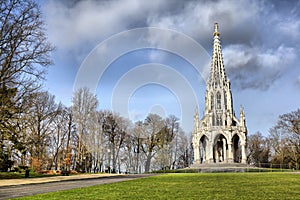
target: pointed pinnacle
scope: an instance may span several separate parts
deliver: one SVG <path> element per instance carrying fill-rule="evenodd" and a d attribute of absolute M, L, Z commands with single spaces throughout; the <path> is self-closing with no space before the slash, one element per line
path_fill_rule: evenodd
<path fill-rule="evenodd" d="M 214 36 L 219 36 L 218 27 L 218 23 L 215 23 L 214 26 Z"/>

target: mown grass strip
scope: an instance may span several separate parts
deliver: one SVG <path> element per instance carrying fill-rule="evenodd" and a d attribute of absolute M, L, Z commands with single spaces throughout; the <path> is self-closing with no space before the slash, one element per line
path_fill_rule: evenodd
<path fill-rule="evenodd" d="M 38 195 L 19 199 L 82 199 L 168 199 L 300 199 L 300 174 L 292 173 L 221 173 L 183 174 L 167 174 L 130 181 L 116 183 L 83 188 Z"/>

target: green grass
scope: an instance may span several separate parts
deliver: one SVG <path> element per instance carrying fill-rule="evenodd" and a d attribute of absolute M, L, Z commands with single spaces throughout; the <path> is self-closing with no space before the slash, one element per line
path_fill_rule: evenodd
<path fill-rule="evenodd" d="M 243 172 L 298 172 L 296 171 L 300 172 L 299 170 L 288 169 L 274 168 L 260 168 L 257 167 L 253 168 L 245 168 Z M 160 170 L 154 171 L 151 173 L 201 173 L 201 169 L 193 168 L 185 168 L 184 169 L 180 169 L 164 170 Z M 219 171 L 213 171 L 215 173 Z"/>
<path fill-rule="evenodd" d="M 292 173 L 220 173 L 186 174 L 182 173 L 180 174 L 164 174 L 157 176 L 129 181 L 83 188 L 38 195 L 27 197 L 21 199 L 70 199 L 74 200 L 79 199 L 83 200 L 88 199 L 300 199 L 300 174 Z"/>

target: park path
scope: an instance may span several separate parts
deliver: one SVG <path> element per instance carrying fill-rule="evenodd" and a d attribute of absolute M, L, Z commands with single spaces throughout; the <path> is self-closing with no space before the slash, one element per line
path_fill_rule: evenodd
<path fill-rule="evenodd" d="M 31 179 L 31 182 L 29 181 L 21 183 L 8 185 L 1 184 L 1 182 L 4 182 L 8 180 L 0 180 L 0 200 L 6 199 L 33 195 L 38 194 L 51 192 L 63 190 L 68 190 L 76 188 L 80 188 L 97 185 L 102 184 L 107 184 L 111 183 L 131 180 L 139 178 L 145 178 L 143 177 L 153 176 L 153 174 L 146 174 L 124 175 L 116 175 L 98 176 L 90 174 L 90 175 L 85 175 L 70 176 L 66 178 L 62 178 L 62 176 L 56 177 L 52 177 L 48 178 L 48 181 L 42 178 L 34 178 L 37 179 L 43 179 L 45 180 L 35 180 Z M 18 181 L 17 178 L 13 180 Z"/>

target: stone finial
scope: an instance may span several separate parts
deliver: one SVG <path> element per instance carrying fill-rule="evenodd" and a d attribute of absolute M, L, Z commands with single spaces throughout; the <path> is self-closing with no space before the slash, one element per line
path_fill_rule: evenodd
<path fill-rule="evenodd" d="M 215 23 L 214 26 L 214 36 L 219 36 L 218 27 L 218 23 Z"/>
<path fill-rule="evenodd" d="M 240 115 L 244 117 L 245 113 L 244 115 L 244 109 L 242 105 L 240 105 Z"/>
<path fill-rule="evenodd" d="M 198 111 L 198 106 L 196 106 L 194 116 L 194 120 L 198 120 L 198 114 L 199 116 Z"/>
<path fill-rule="evenodd" d="M 245 115 L 243 106 L 241 104 L 240 109 L 240 121 L 242 126 L 245 126 Z"/>
<path fill-rule="evenodd" d="M 199 116 L 198 111 L 198 105 L 195 109 L 194 120 L 194 128 L 196 131 L 199 125 L 199 121 L 198 114 Z"/>

